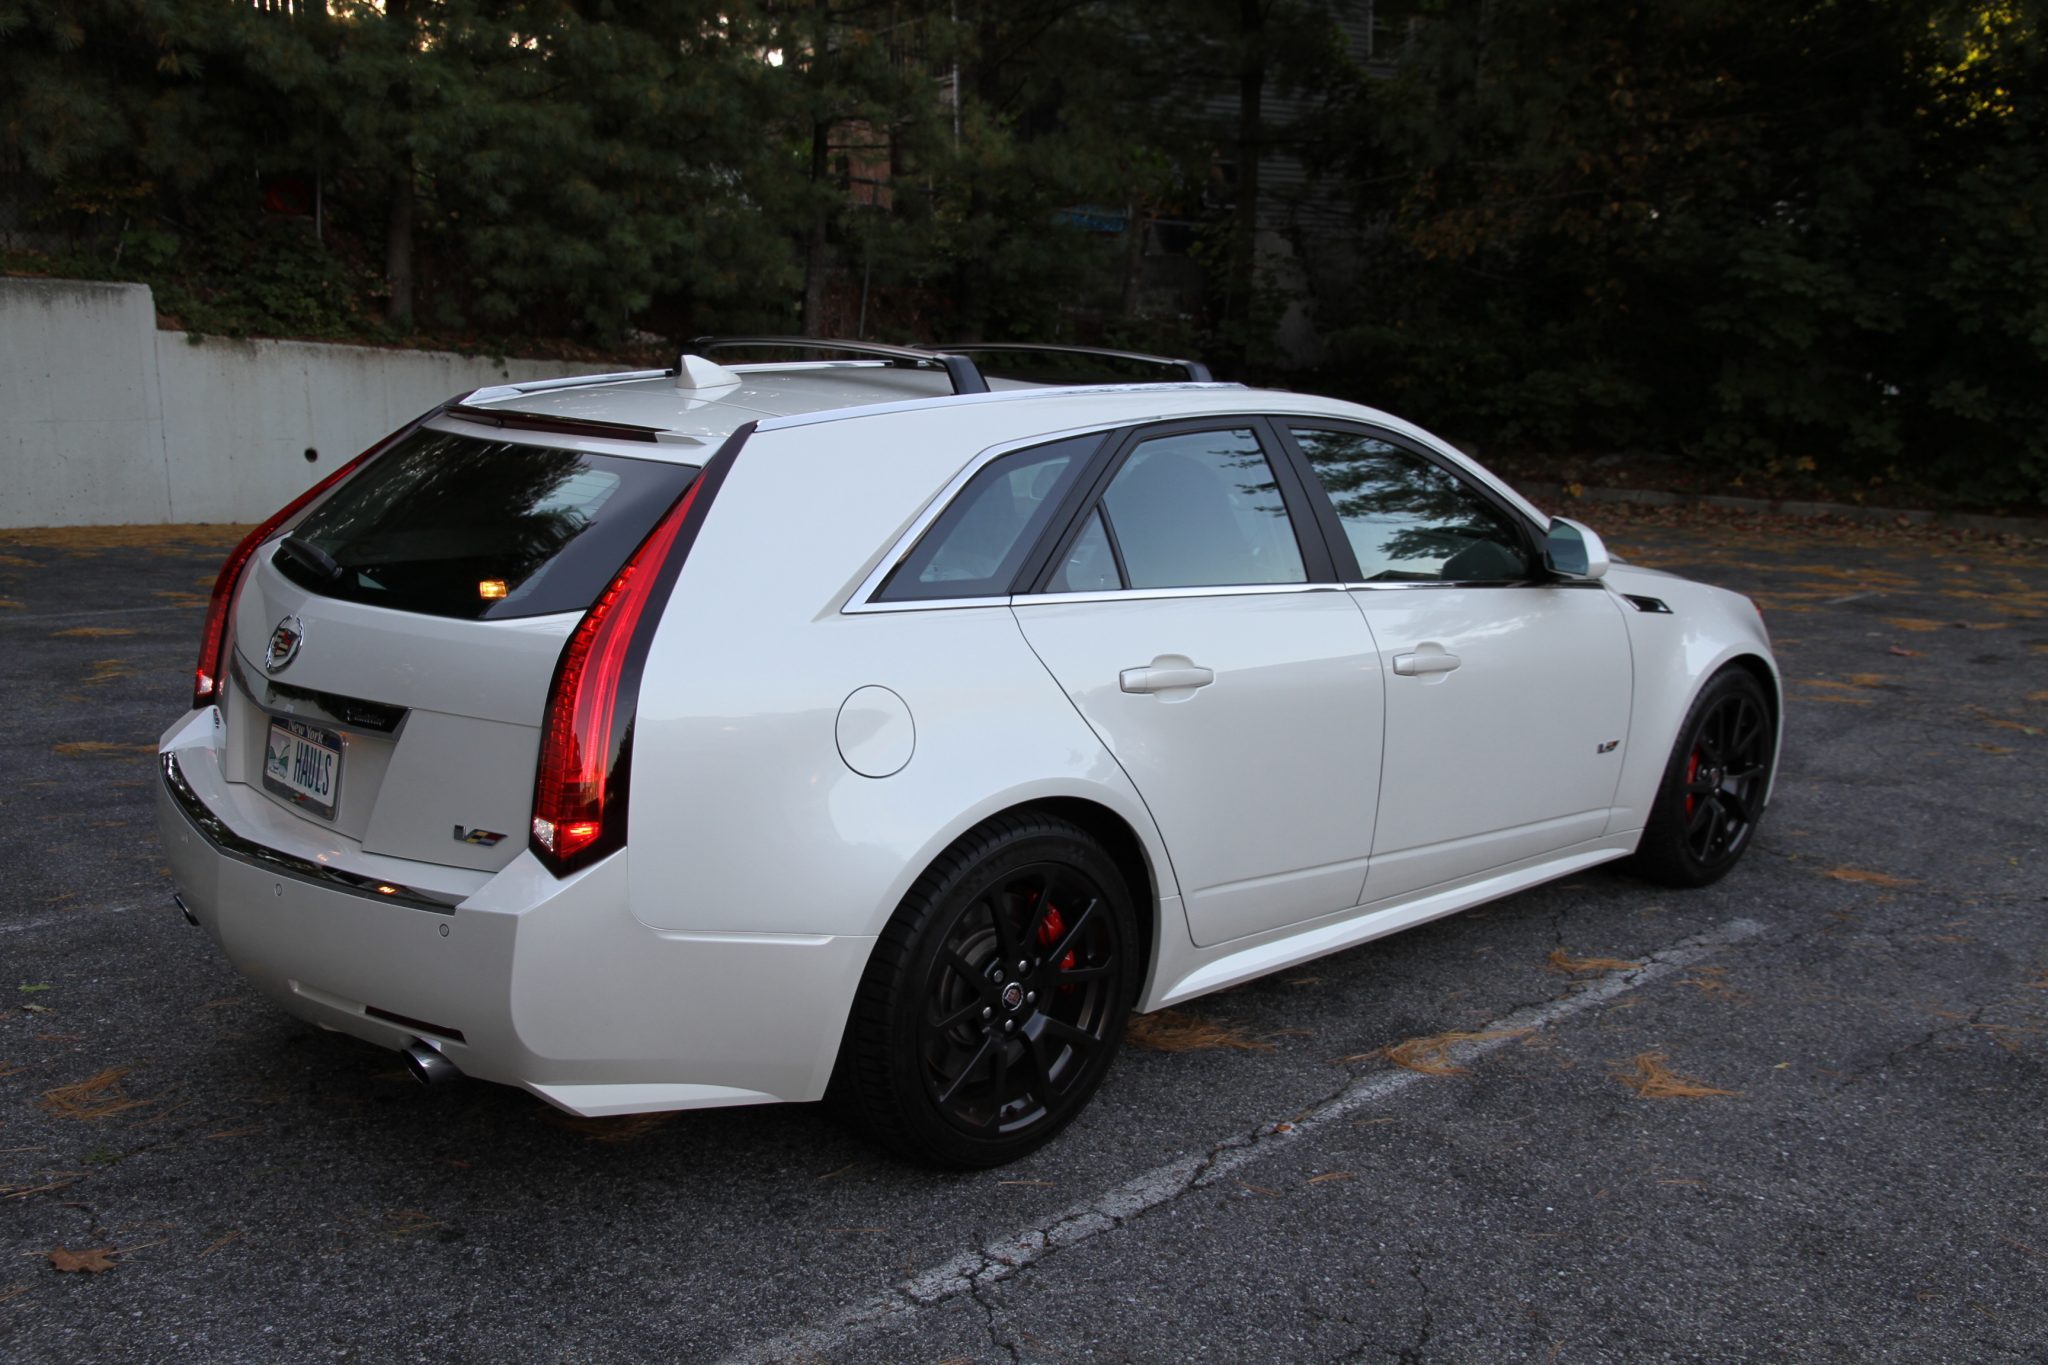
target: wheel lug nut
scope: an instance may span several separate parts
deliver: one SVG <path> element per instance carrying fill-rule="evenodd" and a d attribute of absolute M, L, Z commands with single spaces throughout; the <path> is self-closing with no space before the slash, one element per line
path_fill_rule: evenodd
<path fill-rule="evenodd" d="M 985 1006 L 981 1012 L 982 1018 L 987 1019 L 992 1016 L 992 1007 Z"/>
<path fill-rule="evenodd" d="M 995 983 L 1000 984 L 1004 981 L 1004 973 L 999 969 L 993 973 L 993 979 Z"/>
<path fill-rule="evenodd" d="M 1025 1004 L 1035 1004 L 1036 996 L 1035 992 L 1027 992 L 1025 999 Z"/>
<path fill-rule="evenodd" d="M 1004 1028 L 1005 1032 L 1013 1031 L 1015 1026 L 1014 1020 L 1005 1019 L 1004 1024 Z"/>
<path fill-rule="evenodd" d="M 1020 960 L 1017 964 L 1017 972 L 1020 974 L 1027 972 L 1030 968 L 1029 963 L 1024 960 Z"/>

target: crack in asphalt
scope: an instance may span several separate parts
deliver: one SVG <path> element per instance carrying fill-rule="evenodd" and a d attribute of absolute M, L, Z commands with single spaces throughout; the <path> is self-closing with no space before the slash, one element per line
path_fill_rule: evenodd
<path fill-rule="evenodd" d="M 826 1323 L 742 1347 L 725 1359 L 735 1363 L 764 1363 L 825 1354 L 849 1341 L 965 1294 L 989 1312 L 979 1292 L 1064 1249 L 1085 1242 L 1197 1190 L 1208 1188 L 1262 1157 L 1429 1077 L 1420 1072 L 1389 1067 L 1356 1077 L 1299 1111 L 1297 1117 L 1222 1139 L 1197 1156 L 1175 1159 L 1057 1214 L 1048 1221 L 959 1254 L 912 1277 Z M 1516 1038 L 1595 1007 L 1706 958 L 1718 950 L 1763 935 L 1766 927 L 1751 919 L 1737 919 L 1646 956 L 1641 965 L 1573 985 L 1564 994 L 1514 1008 L 1477 1031 L 1489 1036 L 1448 1049 L 1447 1057 L 1463 1063 L 1502 1048 Z"/>
<path fill-rule="evenodd" d="M 1432 1289 L 1423 1272 L 1423 1261 L 1418 1259 L 1409 1266 L 1409 1273 L 1418 1290 L 1421 1319 L 1416 1340 L 1412 1345 L 1401 1350 L 1399 1357 L 1402 1362 L 1425 1361 L 1434 1331 L 1434 1317 L 1431 1302 Z"/>
<path fill-rule="evenodd" d="M 992 1346 L 999 1351 L 1006 1353 L 1011 1361 L 1021 1363 L 1023 1356 L 1018 1345 L 1002 1336 L 998 1329 L 999 1308 L 985 1297 L 983 1292 L 990 1282 L 985 1282 L 981 1274 L 970 1277 L 970 1294 L 974 1302 L 982 1309 L 984 1316 L 984 1326 Z"/>

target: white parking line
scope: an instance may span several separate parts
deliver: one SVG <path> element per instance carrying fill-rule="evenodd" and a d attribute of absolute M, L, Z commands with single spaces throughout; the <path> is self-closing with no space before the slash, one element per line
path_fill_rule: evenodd
<path fill-rule="evenodd" d="M 1205 1154 L 1165 1163 L 1116 1188 L 1057 1213 L 1042 1226 L 1024 1229 L 934 1265 L 826 1322 L 741 1348 L 727 1358 L 729 1365 L 751 1365 L 824 1356 L 880 1328 L 901 1322 L 921 1310 L 1006 1278 L 1061 1249 L 1087 1241 L 1189 1191 L 1211 1185 L 1271 1153 L 1320 1132 L 1428 1077 L 1418 1071 L 1396 1069 L 1366 1074 L 1303 1117 L 1222 1142 Z M 1499 1049 L 1518 1037 L 1595 1008 L 1712 955 L 1717 950 L 1762 933 L 1765 926 L 1753 920 L 1738 919 L 1649 956 L 1639 967 L 1613 973 L 1584 985 L 1562 998 L 1512 1012 L 1473 1031 L 1508 1035 L 1451 1048 L 1452 1061 L 1467 1061 Z"/>

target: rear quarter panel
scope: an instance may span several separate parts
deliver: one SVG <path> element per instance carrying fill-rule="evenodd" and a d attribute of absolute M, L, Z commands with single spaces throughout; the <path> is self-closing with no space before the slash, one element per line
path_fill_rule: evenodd
<path fill-rule="evenodd" d="M 1096 800 L 1138 832 L 1162 898 L 1175 893 L 1158 836 L 1135 790 L 1035 657 L 1006 605 L 850 615 L 840 613 L 848 595 L 940 487 L 982 449 L 1014 434 L 928 412 L 913 423 L 884 417 L 755 434 L 741 450 L 692 549 L 650 649 L 636 716 L 629 837 L 631 901 L 640 920 L 659 929 L 705 932 L 875 935 L 920 872 L 952 840 L 987 816 L 1025 801 L 1056 796 Z M 847 696 L 863 686 L 887 687 L 904 701 L 915 725 L 912 755 L 902 770 L 881 779 L 857 774 L 839 756 L 836 718 Z"/>

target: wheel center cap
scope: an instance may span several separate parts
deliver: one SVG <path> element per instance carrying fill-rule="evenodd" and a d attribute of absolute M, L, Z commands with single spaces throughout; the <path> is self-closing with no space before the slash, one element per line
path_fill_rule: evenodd
<path fill-rule="evenodd" d="M 1004 988 L 1001 995 L 1001 1001 L 1005 1009 L 1009 1011 L 1015 1011 L 1022 1006 L 1026 993 L 1021 983 L 1013 981 L 1007 984 Z"/>

